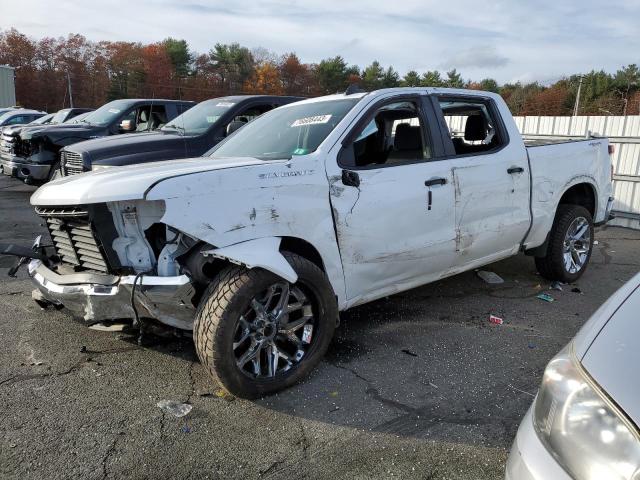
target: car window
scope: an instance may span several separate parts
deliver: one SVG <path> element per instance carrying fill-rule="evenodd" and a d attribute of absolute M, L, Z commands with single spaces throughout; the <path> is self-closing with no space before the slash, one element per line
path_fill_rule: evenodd
<path fill-rule="evenodd" d="M 230 122 L 225 127 L 223 131 L 226 137 L 246 124 L 254 120 L 264 113 L 274 108 L 273 105 L 269 104 L 262 105 L 252 106 L 244 109 L 234 116 Z"/>
<path fill-rule="evenodd" d="M 431 159 L 432 151 L 427 132 L 422 119 L 417 101 L 396 101 L 377 108 L 366 117 L 371 118 L 357 133 L 354 141 L 345 147 L 345 151 L 341 156 L 341 162 L 350 167 L 368 167 L 397 165 Z"/>
<path fill-rule="evenodd" d="M 165 125 L 162 130 L 166 132 L 178 132 L 185 135 L 199 135 L 204 133 L 210 129 L 225 114 L 237 103 L 233 99 L 225 98 L 219 98 L 201 102 L 175 118 Z"/>
<path fill-rule="evenodd" d="M 122 116 L 127 110 L 131 106 L 131 102 L 128 100 L 116 100 L 106 104 L 89 114 L 83 121 L 92 124 L 102 126 L 107 126 Z"/>
<path fill-rule="evenodd" d="M 5 124 L 8 125 L 15 125 L 20 124 L 27 123 L 26 121 L 27 117 L 23 115 L 19 115 L 11 118 L 7 120 Z"/>
<path fill-rule="evenodd" d="M 439 104 L 443 114 L 456 155 L 463 156 L 487 152 L 491 151 L 502 146 L 505 142 L 500 134 L 495 116 L 487 100 L 483 99 L 459 98 L 438 98 Z"/>
<path fill-rule="evenodd" d="M 265 160 L 274 159 L 289 159 L 297 155 L 304 155 L 315 151 L 318 147 L 351 109 L 358 102 L 359 98 L 343 99 L 293 104 L 267 112 L 237 131 L 213 149 L 210 154 L 213 158 L 244 157 L 252 157 Z"/>

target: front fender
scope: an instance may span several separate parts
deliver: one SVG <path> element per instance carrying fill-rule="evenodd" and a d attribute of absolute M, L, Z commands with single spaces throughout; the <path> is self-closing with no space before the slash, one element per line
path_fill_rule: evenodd
<path fill-rule="evenodd" d="M 203 252 L 203 255 L 228 260 L 234 263 L 241 264 L 250 269 L 257 267 L 263 268 L 283 278 L 291 283 L 295 283 L 298 278 L 296 273 L 279 250 L 281 238 L 277 237 L 257 239 L 243 242 L 218 249 L 214 249 Z"/>

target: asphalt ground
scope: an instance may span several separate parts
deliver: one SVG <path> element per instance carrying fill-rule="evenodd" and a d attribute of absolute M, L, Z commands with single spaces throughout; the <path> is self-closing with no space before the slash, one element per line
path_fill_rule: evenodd
<path fill-rule="evenodd" d="M 345 312 L 327 357 L 306 381 L 280 394 L 254 402 L 224 396 L 198 362 L 191 339 L 160 339 L 150 346 L 138 347 L 134 336 L 125 333 L 94 331 L 73 320 L 64 310 L 42 309 L 30 299 L 31 286 L 24 269 L 15 280 L 5 275 L 14 260 L 0 259 L 0 478 L 41 479 L 73 478 L 94 479 L 119 478 L 317 478 L 500 479 L 519 423 L 531 403 L 546 363 L 574 334 L 604 300 L 640 269 L 640 232 L 617 228 L 598 229 L 596 246 L 589 269 L 578 283 L 556 291 L 536 274 L 532 260 L 521 255 L 486 267 L 506 280 L 502 285 L 488 285 L 472 271 Z M 27 202 L 34 189 L 3 176 L 0 180 L 0 241 L 28 244 L 45 229 Z M 194 406 L 189 414 L 179 419 L 157 407 L 160 400 L 173 400 Z M 556 300 L 550 304 L 535 297 L 541 292 L 550 293 Z M 490 324 L 490 313 L 505 319 L 502 325 Z"/>

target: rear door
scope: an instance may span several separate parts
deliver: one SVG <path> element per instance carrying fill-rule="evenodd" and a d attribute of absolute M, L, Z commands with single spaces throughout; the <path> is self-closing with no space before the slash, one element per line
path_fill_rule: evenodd
<path fill-rule="evenodd" d="M 454 192 L 451 171 L 446 161 L 440 161 L 442 144 L 437 133 L 437 124 L 429 102 L 417 96 L 398 96 L 379 102 L 370 108 L 347 136 L 337 155 L 337 162 L 327 161 L 327 171 L 330 183 L 330 195 L 349 302 L 355 304 L 409 288 L 436 279 L 453 265 L 455 250 L 454 217 Z"/>
<path fill-rule="evenodd" d="M 456 266 L 459 271 L 509 256 L 517 252 L 530 223 L 530 200 L 528 158 L 521 138 L 509 138 L 496 104 L 490 97 L 455 95 L 432 97 L 444 132 L 450 132 L 444 139 L 453 178 L 455 199 L 454 203 Z"/>

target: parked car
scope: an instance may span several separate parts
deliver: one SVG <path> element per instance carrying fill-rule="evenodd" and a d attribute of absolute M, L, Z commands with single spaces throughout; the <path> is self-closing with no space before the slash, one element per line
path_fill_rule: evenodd
<path fill-rule="evenodd" d="M 90 323 L 117 318 L 134 318 L 138 327 L 150 319 L 193 333 L 198 355 L 213 377 L 235 396 L 256 397 L 288 387 L 308 374 L 326 352 L 340 311 L 524 252 L 534 255 L 538 269 L 546 279 L 573 282 L 586 270 L 593 246 L 593 226 L 607 221 L 612 206 L 611 165 L 607 138 L 593 138 L 582 141 L 526 147 L 501 96 L 479 91 L 426 88 L 403 88 L 326 96 L 294 103 L 269 111 L 216 145 L 206 158 L 165 161 L 97 171 L 56 180 L 36 191 L 30 200 L 50 230 L 54 248 L 22 249 L 19 253 L 36 258 L 28 265 L 41 302 L 65 306 Z M 463 123 L 463 137 L 452 138 L 447 124 Z"/>
<path fill-rule="evenodd" d="M 13 109 L 15 110 L 10 110 L 0 115 L 0 127 L 15 125 L 25 125 L 46 115 L 46 112 L 28 109 Z"/>
<path fill-rule="evenodd" d="M 51 121 L 52 124 L 61 124 L 69 121 L 81 114 L 93 112 L 95 110 L 91 108 L 65 108 L 67 109 L 62 109 L 55 113 L 55 114 Z"/>
<path fill-rule="evenodd" d="M 59 152 L 61 148 L 87 139 L 126 133 L 142 132 L 155 130 L 193 106 L 195 102 L 151 99 L 125 99 L 111 102 L 90 113 L 81 123 L 65 124 L 64 128 L 53 125 L 47 128 L 22 128 L 16 135 L 3 137 L 0 147 L 0 163 L 3 173 L 23 180 L 27 183 L 41 184 L 50 179 L 59 168 Z"/>
<path fill-rule="evenodd" d="M 282 105 L 301 100 L 299 97 L 261 96 L 232 96 L 208 100 L 200 103 L 187 111 L 153 133 L 101 138 L 82 142 L 63 148 L 61 152 L 61 175 L 70 175 L 94 169 L 128 165 L 137 163 L 200 156 L 231 133 L 265 112 Z"/>
<path fill-rule="evenodd" d="M 640 309 L 640 273 L 613 295 L 590 319 L 571 342 L 547 365 L 537 396 L 521 424 L 508 459 L 506 474 L 508 480 L 577 479 L 637 480 L 640 476 L 640 380 L 637 369 L 640 359 L 636 341 L 640 333 L 637 313 Z"/>

